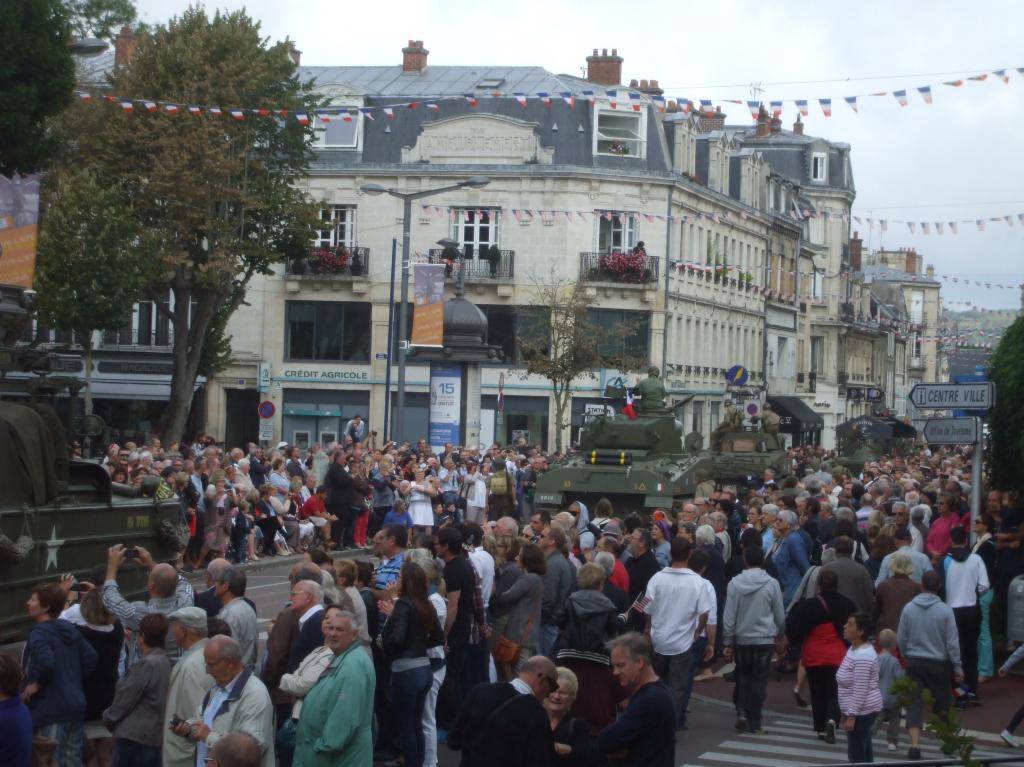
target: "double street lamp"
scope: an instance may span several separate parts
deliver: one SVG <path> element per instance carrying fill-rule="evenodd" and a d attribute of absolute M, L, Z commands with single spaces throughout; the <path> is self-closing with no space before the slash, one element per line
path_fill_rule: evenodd
<path fill-rule="evenodd" d="M 404 192 L 375 183 L 364 184 L 359 188 L 362 193 L 375 196 L 386 194 L 403 201 L 402 229 L 402 263 L 398 329 L 399 327 L 398 376 L 395 416 L 392 422 L 389 437 L 400 436 L 404 425 L 405 392 L 406 374 L 406 356 L 408 348 L 408 341 L 406 331 L 408 316 L 407 300 L 410 264 L 411 219 L 412 201 L 452 191 L 469 188 L 478 189 L 490 184 L 490 179 L 483 176 L 474 176 L 464 181 L 441 187 L 413 192 Z M 388 367 L 389 373 L 392 349 L 389 342 L 388 355 Z M 390 400 L 390 377 L 389 377 L 387 396 Z M 392 287 L 395 280 L 392 274 Z"/>

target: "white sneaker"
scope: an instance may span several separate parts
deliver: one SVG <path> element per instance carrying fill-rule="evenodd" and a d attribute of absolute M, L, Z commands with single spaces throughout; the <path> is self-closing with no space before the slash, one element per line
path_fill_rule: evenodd
<path fill-rule="evenodd" d="M 895 743 L 891 742 L 887 743 L 887 750 L 891 752 L 894 752 L 898 750 L 898 745 Z"/>
<path fill-rule="evenodd" d="M 1000 734 L 1001 739 L 1005 742 L 1007 746 L 1014 748 L 1018 747 L 1018 744 L 1015 738 L 1009 731 L 1004 729 Z"/>

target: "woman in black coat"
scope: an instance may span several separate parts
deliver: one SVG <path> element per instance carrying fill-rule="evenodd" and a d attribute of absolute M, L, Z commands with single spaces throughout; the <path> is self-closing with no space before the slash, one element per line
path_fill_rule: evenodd
<path fill-rule="evenodd" d="M 558 667 L 558 685 L 544 702 L 550 722 L 556 755 L 555 767 L 590 767 L 601 762 L 601 758 L 593 748 L 593 743 L 587 722 L 571 715 L 578 691 L 578 681 L 576 675 L 568 668 Z"/>

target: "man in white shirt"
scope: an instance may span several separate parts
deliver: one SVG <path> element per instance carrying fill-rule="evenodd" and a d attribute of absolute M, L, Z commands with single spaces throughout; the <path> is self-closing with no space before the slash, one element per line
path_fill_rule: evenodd
<path fill-rule="evenodd" d="M 479 470 L 477 460 L 472 458 L 467 461 L 468 470 L 463 480 L 463 493 L 466 503 L 465 521 L 474 522 L 482 526 L 486 520 L 487 486 L 485 481 Z"/>
<path fill-rule="evenodd" d="M 950 530 L 951 549 L 944 559 L 946 602 L 953 611 L 958 634 L 965 683 L 972 698 L 976 698 L 978 674 L 978 641 L 981 625 L 981 612 L 977 598 L 991 587 L 986 568 L 980 556 L 971 552 L 967 542 L 966 531 L 958 525 Z M 958 707 L 967 706 L 967 700 L 962 699 L 956 703 Z"/>
<path fill-rule="evenodd" d="M 906 555 L 911 561 L 914 568 L 910 575 L 910 579 L 920 584 L 923 573 L 933 568 L 931 561 L 927 555 L 914 548 L 912 541 L 911 527 L 897 527 L 895 534 L 895 539 L 897 546 L 897 550 L 885 556 L 880 564 L 878 576 L 875 581 L 876 587 L 892 575 L 891 567 L 892 559 L 898 554 Z"/>
<path fill-rule="evenodd" d="M 481 597 L 485 608 L 489 604 L 493 591 L 495 576 L 495 565 L 494 558 L 481 546 L 483 535 L 483 529 L 478 525 L 470 523 L 467 527 L 467 544 L 473 547 L 468 556 L 480 580 Z"/>
<path fill-rule="evenodd" d="M 644 600 L 647 628 L 655 654 L 655 671 L 661 678 L 666 679 L 676 708 L 677 727 L 685 723 L 685 711 L 683 701 L 690 673 L 691 651 L 694 642 L 704 631 L 713 605 L 708 599 L 703 578 L 687 567 L 694 544 L 679 537 L 671 541 L 671 564 L 654 575 L 648 583 Z"/>

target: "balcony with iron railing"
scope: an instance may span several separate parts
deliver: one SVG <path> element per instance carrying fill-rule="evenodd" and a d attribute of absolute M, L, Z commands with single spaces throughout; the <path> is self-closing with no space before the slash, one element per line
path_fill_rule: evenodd
<path fill-rule="evenodd" d="M 444 249 L 429 249 L 426 262 L 433 264 L 443 264 L 445 268 L 445 280 L 454 280 L 458 278 L 460 266 L 465 270 L 465 279 L 467 283 L 508 282 L 514 277 L 515 251 L 492 248 L 482 248 L 475 256 L 470 256 L 463 260 L 446 258 Z"/>
<path fill-rule="evenodd" d="M 619 286 L 628 286 L 645 287 L 658 282 L 660 258 L 643 254 L 613 251 L 605 253 L 599 252 L 580 252 L 580 281 L 588 283 L 610 283 Z"/>
<path fill-rule="evenodd" d="M 286 265 L 286 277 L 307 280 L 355 280 L 363 278 L 369 274 L 370 248 L 361 246 L 313 246 L 306 257 L 289 260 Z"/>
<path fill-rule="evenodd" d="M 97 349 L 114 351 L 119 350 L 138 350 L 167 351 L 173 347 L 174 336 L 173 329 L 169 327 L 150 332 L 134 329 L 124 329 L 117 331 L 105 331 L 101 333 Z"/>

